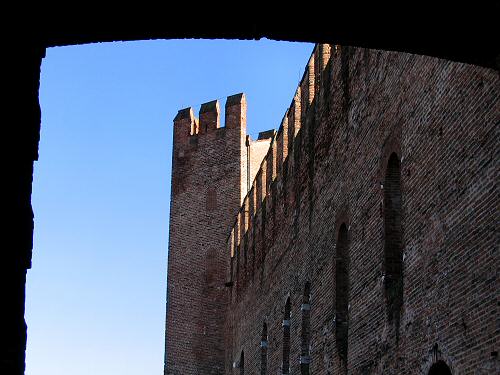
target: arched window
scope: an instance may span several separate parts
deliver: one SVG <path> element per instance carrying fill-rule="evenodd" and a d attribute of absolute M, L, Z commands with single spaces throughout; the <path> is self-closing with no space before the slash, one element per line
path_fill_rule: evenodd
<path fill-rule="evenodd" d="M 263 324 L 260 347 L 261 345 L 261 367 L 260 374 L 262 375 L 266 375 L 267 373 L 267 361 L 268 343 L 267 324 L 264 322 Z"/>
<path fill-rule="evenodd" d="M 284 313 L 284 317 L 282 325 L 283 327 L 283 353 L 282 370 L 282 374 L 289 374 L 290 360 L 290 340 L 291 310 L 290 297 L 288 297 L 286 301 Z"/>
<path fill-rule="evenodd" d="M 385 291 L 387 306 L 387 312 L 389 321 L 395 320 L 399 325 L 400 317 L 400 310 L 402 306 L 403 298 L 402 255 L 401 200 L 401 179 L 400 162 L 396 153 L 392 153 L 389 159 L 385 175 L 384 190 L 384 241 Z"/>
<path fill-rule="evenodd" d="M 301 366 L 301 375 L 309 375 L 310 355 L 310 307 L 311 309 L 310 300 L 310 282 L 308 281 L 305 285 L 302 303 L 301 307 L 302 315 L 301 349 L 300 364 Z"/>
<path fill-rule="evenodd" d="M 244 354 L 243 350 L 240 355 L 239 366 L 240 372 L 239 370 L 240 375 L 244 375 L 245 371 Z"/>
<path fill-rule="evenodd" d="M 346 367 L 347 366 L 348 348 L 348 330 L 349 318 L 348 314 L 349 294 L 349 257 L 348 230 L 346 225 L 344 222 L 340 227 L 336 247 L 336 270 L 335 274 L 336 280 L 336 338 L 337 352 Z"/>
<path fill-rule="evenodd" d="M 444 361 L 440 360 L 431 366 L 428 375 L 452 375 L 450 368 L 448 367 Z"/>

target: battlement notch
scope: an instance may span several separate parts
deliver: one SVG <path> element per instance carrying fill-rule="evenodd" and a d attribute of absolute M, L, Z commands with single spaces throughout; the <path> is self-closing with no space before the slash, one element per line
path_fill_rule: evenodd
<path fill-rule="evenodd" d="M 309 59 L 290 105 L 285 113 L 278 131 L 261 132 L 258 139 L 254 141 L 247 137 L 247 147 L 265 140 L 269 142 L 266 154 L 261 160 L 258 170 L 250 173 L 251 178 L 248 182 L 247 194 L 242 200 L 242 204 L 236 218 L 226 245 L 232 259 L 236 254 L 237 249 L 247 232 L 255 233 L 260 230 L 259 226 L 266 225 L 261 220 L 268 220 L 263 217 L 255 218 L 260 214 L 263 204 L 271 190 L 271 186 L 276 179 L 281 180 L 285 173 L 284 168 L 286 159 L 293 158 L 293 146 L 297 136 L 304 125 L 310 109 L 314 108 L 312 104 L 322 89 L 330 85 L 330 76 L 323 74 L 332 56 L 332 46 L 325 44 L 317 44 Z M 246 126 L 246 120 L 242 114 L 246 112 L 246 102 L 243 93 L 228 98 L 226 105 L 226 126 Z M 291 171 L 293 160 L 288 162 L 287 172 Z M 251 236 L 248 241 L 252 241 Z"/>

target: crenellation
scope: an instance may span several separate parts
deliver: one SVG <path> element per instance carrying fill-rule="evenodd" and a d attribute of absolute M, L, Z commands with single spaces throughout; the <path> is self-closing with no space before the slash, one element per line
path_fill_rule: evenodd
<path fill-rule="evenodd" d="M 240 246 L 241 238 L 241 214 L 240 216 L 241 209 L 241 205 L 236 216 L 236 221 L 234 229 L 235 238 L 235 242 L 234 245 L 235 249 L 239 247 Z"/>
<path fill-rule="evenodd" d="M 228 300 L 227 291 L 220 287 L 227 282 L 230 286 L 232 276 L 221 271 L 235 262 L 228 259 L 228 255 L 240 256 L 239 244 L 244 233 L 238 231 L 245 226 L 245 218 L 241 217 L 231 235 L 231 241 L 226 247 L 228 236 L 246 192 L 242 186 L 242 160 L 246 160 L 245 134 L 246 130 L 246 108 L 243 94 L 229 99 L 229 112 L 238 113 L 237 118 L 229 116 L 230 126 L 220 128 L 219 102 L 215 100 L 201 105 L 198 121 L 194 116 L 192 107 L 179 111 L 174 119 L 174 151 L 172 169 L 172 188 L 167 295 L 170 302 L 167 317 L 167 329 L 169 333 L 166 339 L 167 351 L 166 366 L 173 373 L 210 373 L 212 368 L 223 368 L 224 356 L 224 313 Z M 200 333 L 195 327 L 205 327 Z"/>
<path fill-rule="evenodd" d="M 214 100 L 201 105 L 199 115 L 199 134 L 205 134 L 220 128 L 220 113 L 219 102 L 218 100 Z"/>
<path fill-rule="evenodd" d="M 268 152 L 264 159 L 266 162 L 266 189 L 267 195 L 268 195 L 270 191 L 270 187 L 275 177 L 274 169 L 275 169 L 274 165 L 275 163 L 273 149 L 273 142 L 271 142 Z"/>
<path fill-rule="evenodd" d="M 315 68 L 315 61 L 316 55 L 320 48 L 315 48 L 310 58 L 305 71 L 304 76 L 300 85 L 303 98 L 301 105 L 301 118 L 304 118 L 306 114 L 308 109 L 314 98 L 316 88 L 315 87 L 316 83 Z"/>
<path fill-rule="evenodd" d="M 246 231 L 246 224 L 245 220 L 246 218 L 245 209 L 244 205 L 242 205 L 238 213 L 238 223 L 239 231 L 238 233 L 239 241 L 238 245 L 242 246 L 241 242 L 242 242 L 244 235 Z"/>
<path fill-rule="evenodd" d="M 197 135 L 199 132 L 199 118 L 194 117 L 191 128 L 190 135 Z"/>
<path fill-rule="evenodd" d="M 226 101 L 225 110 L 225 127 L 233 129 L 240 129 L 244 132 L 246 132 L 246 112 L 247 108 L 246 97 L 243 92 L 235 95 L 229 96 Z"/>
<path fill-rule="evenodd" d="M 312 94 L 313 98 L 317 98 L 316 97 L 321 89 L 321 82 L 323 66 L 324 62 L 323 61 L 323 49 L 320 45 L 320 47 L 314 49 L 313 56 L 314 54 L 314 62 L 313 74 L 312 78 L 314 87 L 313 88 L 314 92 Z"/>
<path fill-rule="evenodd" d="M 248 195 L 246 195 L 242 206 L 244 222 L 243 231 L 243 233 L 246 233 L 248 229 L 249 225 L 249 204 L 250 198 Z"/>
<path fill-rule="evenodd" d="M 323 72 L 331 58 L 331 54 L 332 46 L 329 44 L 321 44 L 319 45 L 318 54 L 318 61 L 320 62 L 319 67 L 319 73 Z"/>
<path fill-rule="evenodd" d="M 307 106 L 307 102 L 308 92 L 305 90 L 307 86 L 303 89 L 300 85 L 294 100 L 294 106 L 291 108 L 292 110 L 293 116 L 290 123 L 294 125 L 289 127 L 289 135 L 288 142 L 289 152 L 288 157 L 289 161 L 288 163 L 289 167 L 292 167 L 294 163 L 294 146 L 297 137 L 305 120 L 305 116 L 304 111 Z"/>
<path fill-rule="evenodd" d="M 309 60 L 302 79 L 296 91 L 290 108 L 286 111 L 281 124 L 278 130 L 266 135 L 267 137 L 271 136 L 269 141 L 270 145 L 268 150 L 261 162 L 260 167 L 254 178 L 248 193 L 243 200 L 245 201 L 251 192 L 254 197 L 250 197 L 250 200 L 254 199 L 254 204 L 249 204 L 247 223 L 244 228 L 240 227 L 241 221 L 238 216 L 236 223 L 238 227 L 235 232 L 239 234 L 240 240 L 251 228 L 253 233 L 255 230 L 254 225 L 263 224 L 261 220 L 255 220 L 253 216 L 260 211 L 263 203 L 269 205 L 269 209 L 273 204 L 271 193 L 271 186 L 276 178 L 281 179 L 282 170 L 284 162 L 288 157 L 288 150 L 291 146 L 300 130 L 304 115 L 302 108 L 307 108 L 314 98 L 316 87 L 316 77 L 319 73 L 315 67 L 315 58 L 320 52 L 319 47 L 316 47 Z M 323 61 L 327 61 L 329 57 L 329 47 L 321 50 Z M 253 143 L 248 136 L 246 141 L 247 147 Z M 291 168 L 294 163 L 287 163 Z M 237 238 L 235 243 L 240 244 Z M 259 139 L 264 137 L 259 134 Z M 227 101 L 233 104 L 233 100 Z M 303 97 L 302 92 L 307 94 Z"/>
<path fill-rule="evenodd" d="M 480 280 L 473 275 L 497 262 L 491 250 L 495 243 L 493 210 L 485 210 L 486 205 L 494 206 L 494 141 L 485 137 L 495 129 L 495 105 L 499 97 L 498 75 L 486 69 L 415 55 L 318 44 L 313 51 L 291 103 L 277 131 L 260 133 L 256 142 L 240 130 L 241 158 L 234 164 L 240 171 L 241 194 L 220 246 L 224 255 L 225 304 L 226 375 L 235 374 L 231 367 L 245 352 L 245 373 L 259 373 L 265 358 L 267 373 L 283 373 L 282 363 L 290 361 L 290 373 L 370 373 L 375 375 L 407 373 L 427 375 L 437 360 L 462 373 L 471 373 L 490 361 L 496 337 L 494 313 L 497 298 L 489 276 Z M 262 336 L 262 323 L 266 324 L 266 358 L 256 343 Z M 226 101 L 226 107 L 242 107 L 244 96 L 239 94 Z M 290 314 L 284 319 L 285 300 L 290 296 Z M 285 326 L 291 342 L 283 345 Z M 456 330 L 467 325 L 467 337 Z M 464 320 L 464 310 L 475 319 Z M 472 338 L 476 346 L 467 345 Z"/>
<path fill-rule="evenodd" d="M 229 238 L 229 242 L 230 256 L 233 257 L 234 257 L 235 241 L 235 231 L 234 226 L 231 230 Z"/>
<path fill-rule="evenodd" d="M 192 127 L 195 122 L 193 111 L 193 108 L 189 107 L 178 111 L 178 112 L 174 120 L 174 144 L 179 145 L 185 143 L 188 139 L 192 131 Z"/>
<path fill-rule="evenodd" d="M 262 204 L 263 197 L 262 192 L 263 194 L 262 183 L 262 169 L 260 169 L 257 174 L 255 181 L 256 197 L 256 211 L 257 213 L 260 209 Z"/>
<path fill-rule="evenodd" d="M 267 189 L 268 191 L 267 182 L 267 160 L 264 158 L 261 165 L 260 172 L 260 185 L 261 193 L 260 192 L 261 205 L 265 199 L 267 195 Z"/>
<path fill-rule="evenodd" d="M 301 126 L 302 118 L 302 88 L 299 86 L 294 96 L 292 104 L 287 112 L 288 116 L 288 130 L 287 149 L 292 151 L 292 146 L 296 135 L 299 131 Z"/>
<path fill-rule="evenodd" d="M 254 185 L 253 184 L 248 194 L 249 198 L 249 222 L 252 223 L 253 223 L 253 218 L 255 214 L 256 210 L 256 197 Z"/>
<path fill-rule="evenodd" d="M 255 178 L 257 173 L 261 167 L 262 161 L 266 156 L 270 148 L 271 143 L 274 136 L 275 131 L 273 130 L 259 133 L 258 139 L 254 141 L 250 136 L 247 136 L 247 167 L 248 169 L 247 174 L 249 189 L 252 183 Z"/>
<path fill-rule="evenodd" d="M 288 132 L 289 124 L 288 117 L 290 110 L 289 108 L 285 113 L 284 118 L 283 118 L 280 126 L 281 134 L 281 155 L 280 162 L 281 160 L 281 165 L 283 168 L 284 161 L 287 159 L 288 155 L 289 144 L 288 141 Z"/>

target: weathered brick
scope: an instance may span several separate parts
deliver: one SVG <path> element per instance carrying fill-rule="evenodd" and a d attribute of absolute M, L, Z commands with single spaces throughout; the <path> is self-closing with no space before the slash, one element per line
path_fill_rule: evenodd
<path fill-rule="evenodd" d="M 453 374 L 498 374 L 498 255 L 497 251 L 499 79 L 497 71 L 423 56 L 358 48 L 318 45 L 310 58 L 302 80 L 281 125 L 269 142 L 270 148 L 250 162 L 243 124 L 233 134 L 227 125 L 225 137 L 180 134 L 175 140 L 168 283 L 167 374 L 241 374 L 242 368 L 232 368 L 243 360 L 246 374 L 281 374 L 283 361 L 290 358 L 290 374 L 439 374 L 447 366 Z M 179 112 L 173 131 L 182 125 L 197 128 L 190 112 Z M 290 301 L 290 327 L 285 331 L 286 301 Z M 208 186 L 216 190 L 216 206 L 211 192 L 210 204 L 205 200 Z M 338 316 L 348 325 L 339 326 Z M 259 172 L 248 163 L 259 164 Z"/>

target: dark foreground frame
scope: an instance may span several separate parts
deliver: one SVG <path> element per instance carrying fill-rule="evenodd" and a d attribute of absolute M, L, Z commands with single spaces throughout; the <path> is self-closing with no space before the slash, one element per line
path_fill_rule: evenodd
<path fill-rule="evenodd" d="M 21 12 L 17 25 L 4 31 L 3 54 L 2 64 L 4 68 L 3 92 L 7 97 L 2 106 L 3 123 L 3 195 L 4 231 L 0 267 L 1 302 L 0 331 L 0 374 L 24 374 L 27 329 L 24 318 L 26 272 L 31 266 L 34 221 L 31 203 L 33 164 L 38 158 L 41 113 L 38 98 L 41 62 L 47 47 L 107 41 L 186 38 L 259 39 L 264 37 L 277 40 L 317 42 L 399 51 L 427 55 L 486 67 L 498 70 L 498 44 L 494 37 L 492 17 L 498 9 L 471 9 L 438 11 L 421 6 L 415 15 L 415 9 L 387 20 L 387 9 L 379 9 L 375 12 L 358 9 L 337 9 L 336 13 L 318 15 L 317 9 L 304 9 L 289 15 L 272 15 L 262 10 L 252 15 L 241 15 L 235 10 L 224 15 L 216 8 L 207 13 L 197 12 L 198 16 L 178 11 L 167 13 L 133 8 L 123 14 L 106 14 L 85 8 L 88 14 L 76 20 L 68 10 L 64 16 L 44 10 L 31 19 Z M 471 24 L 474 19 L 480 24 Z"/>

